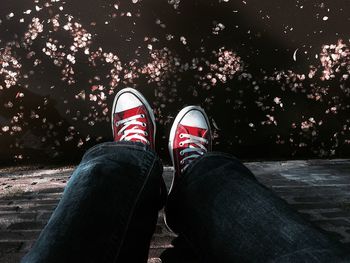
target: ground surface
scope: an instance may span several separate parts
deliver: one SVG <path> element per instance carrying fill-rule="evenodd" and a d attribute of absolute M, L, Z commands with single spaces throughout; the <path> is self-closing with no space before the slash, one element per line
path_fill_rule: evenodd
<path fill-rule="evenodd" d="M 250 162 L 246 164 L 260 181 L 274 191 L 309 219 L 345 244 L 350 244 L 350 160 L 310 160 L 306 161 Z M 74 167 L 49 168 L 45 167 L 14 167 L 12 168 L 0 169 L 0 262 L 18 262 L 24 253 L 30 248 L 49 218 L 53 210 L 57 204 L 68 179 Z M 149 262 L 162 262 L 160 255 L 164 262 L 176 262 L 176 254 L 181 251 L 181 247 L 177 250 L 172 245 L 175 235 L 168 231 L 163 222 L 162 212 L 160 214 L 157 228 L 151 244 Z M 168 166 L 163 173 L 167 184 L 170 185 L 172 168 Z M 194 261 L 182 259 L 178 262 L 194 262 Z"/>

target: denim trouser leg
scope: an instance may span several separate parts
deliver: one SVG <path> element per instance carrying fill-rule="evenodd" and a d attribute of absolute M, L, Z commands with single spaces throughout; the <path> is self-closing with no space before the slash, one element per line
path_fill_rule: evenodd
<path fill-rule="evenodd" d="M 340 262 L 344 260 L 343 253 L 337 242 L 330 239 L 305 220 L 284 201 L 257 181 L 252 173 L 238 160 L 228 155 L 213 153 L 208 153 L 200 159 L 191 164 L 168 199 L 166 209 L 167 221 L 171 228 L 186 238 L 204 262 L 328 262 Z"/>
<path fill-rule="evenodd" d="M 22 262 L 117 262 L 147 262 L 148 253 L 150 240 L 156 225 L 158 210 L 162 204 L 160 190 L 164 183 L 162 177 L 162 166 L 156 154 L 141 144 L 135 143 L 116 143 L 112 142 L 98 145 L 89 150 L 85 155 L 69 181 L 59 204 L 31 251 L 24 257 Z"/>

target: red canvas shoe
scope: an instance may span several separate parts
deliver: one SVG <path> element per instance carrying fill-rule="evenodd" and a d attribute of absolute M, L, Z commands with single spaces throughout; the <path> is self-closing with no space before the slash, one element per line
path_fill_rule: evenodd
<path fill-rule="evenodd" d="M 211 133 L 210 126 L 207 115 L 201 107 L 197 106 L 189 106 L 182 109 L 178 114 L 172 126 L 169 138 L 169 149 L 174 169 L 174 175 L 171 187 L 169 193 L 173 188 L 177 179 L 182 175 L 190 164 L 196 159 L 211 150 Z"/>
<path fill-rule="evenodd" d="M 156 130 L 155 119 L 152 109 L 147 101 L 140 92 L 131 88 L 125 88 L 118 92 L 114 100 L 112 111 L 112 128 L 114 141 L 127 141 L 140 142 L 149 145 L 153 150 L 155 147 L 155 134 Z"/>

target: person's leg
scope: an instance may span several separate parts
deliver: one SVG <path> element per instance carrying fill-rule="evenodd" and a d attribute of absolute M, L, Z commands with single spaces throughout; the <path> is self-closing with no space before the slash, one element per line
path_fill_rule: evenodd
<path fill-rule="evenodd" d="M 129 254 L 131 258 L 135 257 L 140 262 L 147 261 L 149 243 L 156 224 L 158 211 L 162 201 L 160 196 L 162 167 L 157 155 L 140 143 L 118 142 L 120 143 L 111 142 L 96 146 L 87 152 L 69 181 L 59 204 L 31 251 L 25 257 L 22 262 L 116 262 L 127 251 L 132 249 L 136 252 Z M 125 244 L 125 240 L 131 236 L 134 237 L 134 244 Z"/>
<path fill-rule="evenodd" d="M 169 149 L 172 156 L 175 171 L 174 182 L 166 206 L 166 222 L 169 227 L 184 237 L 198 253 L 202 261 L 209 262 L 341 262 L 343 253 L 338 244 L 306 221 L 284 201 L 257 181 L 252 173 L 238 160 L 228 155 L 215 153 L 206 153 L 210 147 L 210 127 L 206 116 L 203 110 L 195 108 L 185 108 L 179 113 L 174 122 L 169 140 Z"/>
<path fill-rule="evenodd" d="M 214 262 L 341 262 L 344 253 L 338 244 L 306 221 L 283 200 L 276 196 L 273 192 L 262 185 L 255 179 L 253 174 L 238 160 L 227 155 L 215 153 L 208 153 L 190 166 L 179 180 L 176 187 L 169 197 L 166 208 L 168 225 L 175 231 L 186 238 L 192 246 L 205 261 Z"/>
<path fill-rule="evenodd" d="M 115 98 L 112 110 L 112 126 L 114 141 L 95 146 L 86 153 L 68 183 L 62 198 L 57 207 L 33 248 L 24 258 L 21 262 L 143 262 L 147 261 L 150 240 L 156 225 L 158 210 L 163 205 L 165 185 L 161 176 L 162 172 L 162 166 L 157 156 L 154 152 L 155 124 L 153 112 L 146 100 L 140 93 L 133 89 L 128 88 L 120 91 Z"/>

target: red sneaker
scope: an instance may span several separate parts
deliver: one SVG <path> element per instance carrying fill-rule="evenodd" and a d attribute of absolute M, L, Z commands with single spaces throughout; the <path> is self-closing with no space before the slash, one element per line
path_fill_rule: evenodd
<path fill-rule="evenodd" d="M 152 109 L 147 101 L 140 92 L 131 88 L 125 88 L 118 92 L 114 100 L 112 111 L 112 128 L 114 141 L 127 141 L 140 142 L 149 145 L 154 151 L 155 147 L 155 134 L 156 130 L 155 119 Z"/>
<path fill-rule="evenodd" d="M 171 187 L 169 192 L 171 191 L 176 181 L 184 172 L 190 164 L 193 161 L 207 152 L 211 150 L 211 133 L 210 126 L 207 115 L 201 107 L 197 106 L 189 106 L 182 109 L 178 114 L 172 126 L 169 138 L 169 149 L 174 169 L 174 175 Z"/>

